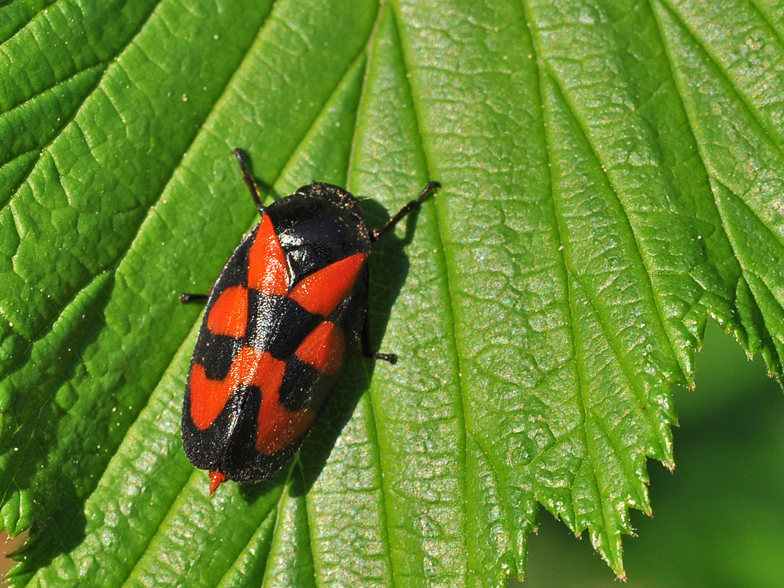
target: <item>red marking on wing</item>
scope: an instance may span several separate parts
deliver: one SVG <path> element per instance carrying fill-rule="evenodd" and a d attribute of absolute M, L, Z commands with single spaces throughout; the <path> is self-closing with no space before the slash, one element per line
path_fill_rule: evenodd
<path fill-rule="evenodd" d="M 290 412 L 280 404 L 278 389 L 270 393 L 262 395 L 262 401 L 258 417 L 256 448 L 260 453 L 271 455 L 283 449 L 308 430 L 316 418 L 316 411 L 305 408 L 295 412 Z"/>
<path fill-rule="evenodd" d="M 205 368 L 200 364 L 194 364 L 190 374 L 191 418 L 195 426 L 200 430 L 206 430 L 214 421 L 223 409 L 233 389 L 228 381 L 233 380 L 231 372 L 224 381 L 212 380 L 206 377 Z"/>
<path fill-rule="evenodd" d="M 221 293 L 211 309 L 207 321 L 207 328 L 216 335 L 226 335 L 238 338 L 245 337 L 248 315 L 248 290 L 242 286 L 234 286 L 226 289 Z"/>
<path fill-rule="evenodd" d="M 255 373 L 251 384 L 259 388 L 262 393 L 262 401 L 268 395 L 273 393 L 277 394 L 283 379 L 286 367 L 286 362 L 276 359 L 268 352 L 264 352 L 260 357 L 257 370 Z"/>
<path fill-rule="evenodd" d="M 296 285 L 289 296 L 309 312 L 326 317 L 332 312 L 349 293 L 355 284 L 366 258 L 366 254 L 358 253 L 330 265 L 310 275 Z"/>
<path fill-rule="evenodd" d="M 210 496 L 212 496 L 216 490 L 226 479 L 225 475 L 218 471 L 215 470 L 210 472 Z"/>
<path fill-rule="evenodd" d="M 271 220 L 267 214 L 263 214 L 257 234 L 249 254 L 248 283 L 249 287 L 269 295 L 286 295 L 288 291 L 288 275 L 285 257 Z"/>
<path fill-rule="evenodd" d="M 332 375 L 338 372 L 342 363 L 345 346 L 345 337 L 341 328 L 332 322 L 323 322 L 309 334 L 296 351 L 296 356 L 302 361 L 310 365 L 323 374 Z"/>
<path fill-rule="evenodd" d="M 243 347 L 232 363 L 227 376 L 222 380 L 214 380 L 207 378 L 205 368 L 199 364 L 194 364 L 190 375 L 191 417 L 198 430 L 205 430 L 210 427 L 224 408 L 232 393 L 243 386 L 254 385 L 262 389 L 263 394 L 271 390 L 277 392 L 285 370 L 285 362 L 275 359 L 267 352 L 262 352 L 250 347 Z"/>
<path fill-rule="evenodd" d="M 308 409 L 302 409 L 296 412 L 290 412 L 281 405 L 279 391 L 286 368 L 286 363 L 276 359 L 266 352 L 262 356 L 262 361 L 253 381 L 253 385 L 258 386 L 262 391 L 260 408 L 258 417 L 256 449 L 261 453 L 271 455 L 286 447 L 309 428 L 316 416 L 316 412 Z"/>

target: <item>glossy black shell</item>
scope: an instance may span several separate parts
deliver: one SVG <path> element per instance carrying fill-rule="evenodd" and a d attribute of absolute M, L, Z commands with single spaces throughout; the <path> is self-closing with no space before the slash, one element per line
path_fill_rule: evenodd
<path fill-rule="evenodd" d="M 274 226 L 287 262 L 291 287 L 309 275 L 337 261 L 358 253 L 370 254 L 371 240 L 356 199 L 343 188 L 323 183 L 314 183 L 299 189 L 295 194 L 279 200 L 265 209 Z M 270 455 L 259 453 L 255 447 L 257 417 L 261 402 L 260 390 L 251 386 L 234 392 L 216 420 L 205 430 L 197 429 L 191 418 L 190 375 L 183 408 L 182 437 L 186 455 L 196 468 L 216 470 L 238 483 L 256 483 L 268 478 L 284 466 L 298 450 L 309 431 L 276 453 Z M 259 229 L 257 224 L 235 250 L 221 272 L 210 294 L 191 365 L 198 363 L 205 367 L 208 378 L 223 379 L 241 345 L 258 345 L 258 338 L 274 339 L 273 344 L 294 348 L 315 326 L 302 308 L 282 307 L 271 313 L 262 293 L 250 298 L 249 327 L 243 340 L 212 334 L 207 327 L 207 318 L 213 305 L 223 291 L 230 287 L 240 285 L 247 287 L 248 255 Z M 318 374 L 293 357 L 288 360 L 280 402 L 289 410 L 296 410 L 308 403 L 320 415 L 340 374 L 326 376 Z M 365 265 L 352 292 L 328 318 L 343 328 L 346 342 L 344 362 L 348 359 L 359 338 L 366 317 L 368 273 Z"/>

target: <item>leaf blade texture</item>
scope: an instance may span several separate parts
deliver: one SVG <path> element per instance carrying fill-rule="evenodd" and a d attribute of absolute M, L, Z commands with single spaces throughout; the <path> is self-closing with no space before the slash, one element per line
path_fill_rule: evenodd
<path fill-rule="evenodd" d="M 14 585 L 373 586 L 497 586 L 524 573 L 528 533 L 536 529 L 539 504 L 590 540 L 618 576 L 623 577 L 622 536 L 631 532 L 629 507 L 651 513 L 646 459 L 674 466 L 671 426 L 678 422 L 670 386 L 693 384 L 694 356 L 710 317 L 781 377 L 784 272 L 782 268 L 782 22 L 774 3 L 662 1 L 559 1 L 337 2 L 332 0 L 115 2 L 14 2 L 0 6 L 0 313 L 0 517 L 9 533 L 36 530 L 10 577 Z M 229 483 L 210 501 L 205 475 L 192 469 L 179 446 L 179 409 L 201 311 L 178 303 L 178 292 L 205 292 L 257 215 L 230 154 L 236 146 L 246 150 L 270 201 L 316 179 L 345 186 L 360 198 L 370 226 L 378 226 L 431 179 L 444 187 L 370 256 L 373 345 L 401 356 L 397 366 L 352 360 L 325 415 L 290 466 L 269 482 L 244 490 Z"/>

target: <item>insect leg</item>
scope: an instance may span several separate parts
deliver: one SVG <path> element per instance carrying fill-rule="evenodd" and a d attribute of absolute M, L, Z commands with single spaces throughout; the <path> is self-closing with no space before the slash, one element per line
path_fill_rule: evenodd
<path fill-rule="evenodd" d="M 204 294 L 196 294 L 180 293 L 180 302 L 183 304 L 194 302 L 206 302 L 208 299 L 208 295 Z"/>
<path fill-rule="evenodd" d="M 255 204 L 260 214 L 264 214 L 264 207 L 261 200 L 258 187 L 253 177 L 248 170 L 246 153 L 237 147 L 233 152 L 238 161 L 244 180 L 250 191 Z"/>
<path fill-rule="evenodd" d="M 361 341 L 362 353 L 364 357 L 379 360 L 387 361 L 391 364 L 395 364 L 397 360 L 396 354 L 389 354 L 372 351 L 372 346 L 370 341 L 369 320 L 369 313 L 367 305 L 365 304 L 363 321 L 361 335 Z M 365 270 L 363 278 L 364 283 L 363 287 L 366 293 L 369 288 L 369 273 Z M 365 301 L 368 299 L 365 296 Z"/>
<path fill-rule="evenodd" d="M 425 187 L 420 194 L 417 199 L 409 202 L 394 215 L 385 226 L 380 229 L 375 230 L 370 233 L 370 240 L 373 242 L 380 240 L 386 234 L 392 230 L 398 222 L 404 218 L 408 214 L 415 209 L 418 208 L 430 192 L 435 189 L 440 188 L 440 183 L 431 180 Z"/>
<path fill-rule="evenodd" d="M 366 312 L 364 324 L 363 325 L 361 337 L 362 350 L 363 356 L 369 358 L 377 360 L 383 360 L 388 362 L 391 364 L 395 364 L 397 360 L 397 356 L 394 354 L 390 354 L 377 352 L 373 352 L 370 341 L 368 316 Z"/>

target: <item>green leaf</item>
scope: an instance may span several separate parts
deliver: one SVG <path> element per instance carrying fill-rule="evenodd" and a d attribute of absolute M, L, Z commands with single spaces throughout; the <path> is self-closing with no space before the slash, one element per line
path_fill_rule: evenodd
<path fill-rule="evenodd" d="M 650 466 L 652 497 L 656 515 L 650 519 L 634 511 L 630 514 L 638 536 L 624 542 L 624 560 L 629 576 L 628 587 L 659 586 L 670 588 L 709 588 L 717 586 L 776 586 L 784 575 L 784 560 L 775 556 L 784 540 L 784 531 L 778 523 L 784 515 L 780 489 L 784 483 L 784 396 L 778 383 L 766 377 L 762 358 L 750 362 L 736 342 L 711 323 L 706 328 L 703 353 L 696 355 L 696 390 L 675 389 L 680 425 L 675 432 L 677 463 L 675 474 L 655 463 Z M 523 588 L 617 588 L 617 582 L 585 541 L 574 541 L 558 521 L 545 514 L 540 518 L 537 536 L 531 536 L 525 582 Z"/>
<path fill-rule="evenodd" d="M 670 385 L 693 383 L 694 359 L 709 316 L 781 378 L 784 349 L 784 212 L 782 189 L 784 19 L 774 2 L 650 0 L 538 1 L 285 0 L 155 1 L 17 0 L 0 5 L 0 517 L 9 534 L 35 530 L 11 576 L 15 585 L 361 586 L 396 585 L 497 586 L 524 573 L 527 543 L 540 503 L 578 535 L 587 529 L 593 544 L 619 576 L 623 576 L 621 536 L 630 532 L 629 507 L 651 513 L 646 458 L 674 465 L 670 426 L 677 421 Z M 378 226 L 433 179 L 444 187 L 376 248 L 370 259 L 373 344 L 402 358 L 395 366 L 353 358 L 324 416 L 290 466 L 270 481 L 247 489 L 228 483 L 210 500 L 206 475 L 187 463 L 179 436 L 180 405 L 201 310 L 178 304 L 179 292 L 207 292 L 228 256 L 258 217 L 230 153 L 237 146 L 251 154 L 255 174 L 274 199 L 316 179 L 342 185 L 361 197 L 369 226 Z"/>

